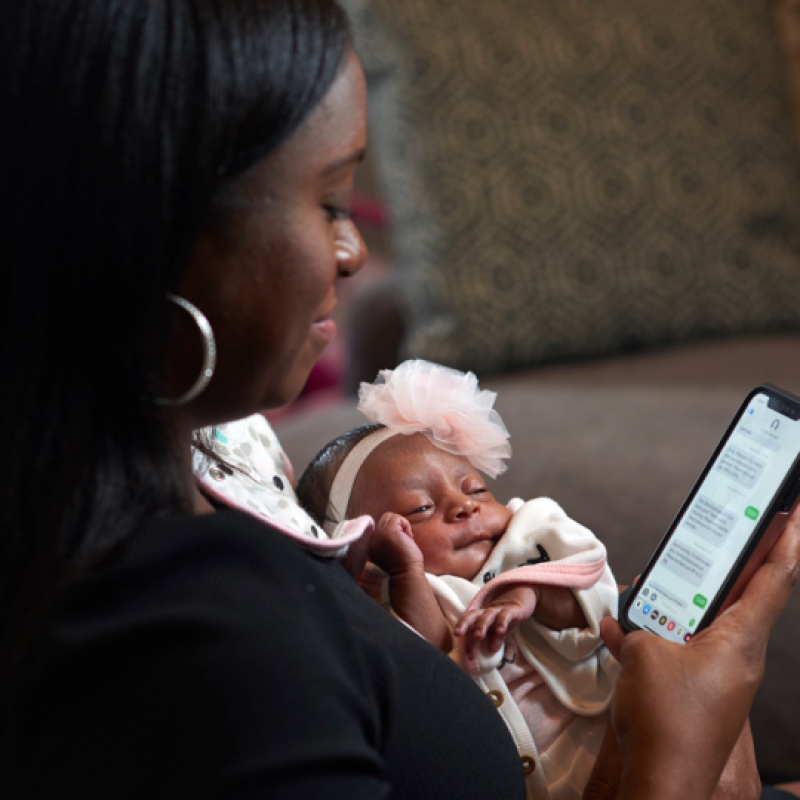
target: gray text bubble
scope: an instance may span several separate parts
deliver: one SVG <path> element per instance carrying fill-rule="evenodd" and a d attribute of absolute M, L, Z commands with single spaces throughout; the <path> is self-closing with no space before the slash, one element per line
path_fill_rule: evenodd
<path fill-rule="evenodd" d="M 668 600 L 681 608 L 685 609 L 688 605 L 673 593 L 666 590 L 661 586 L 653 581 L 651 584 L 652 589 Z"/>
<path fill-rule="evenodd" d="M 723 453 L 716 467 L 719 472 L 747 489 L 751 489 L 759 479 L 766 463 L 732 444 Z"/>
<path fill-rule="evenodd" d="M 700 586 L 705 578 L 713 562 L 697 551 L 678 541 L 673 541 L 665 553 L 664 566 L 696 588 Z"/>
<path fill-rule="evenodd" d="M 684 527 L 715 546 L 720 547 L 724 544 L 737 522 L 737 516 L 732 512 L 726 509 L 721 505 L 703 496 L 698 496 L 684 519 Z"/>
<path fill-rule="evenodd" d="M 760 431 L 754 429 L 751 423 L 743 422 L 738 429 L 738 434 L 754 442 L 775 452 L 781 450 L 778 438 L 774 432 Z"/>

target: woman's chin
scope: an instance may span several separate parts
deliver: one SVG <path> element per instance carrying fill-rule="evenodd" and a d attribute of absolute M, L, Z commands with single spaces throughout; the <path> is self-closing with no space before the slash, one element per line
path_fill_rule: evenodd
<path fill-rule="evenodd" d="M 263 411 L 273 411 L 289 405 L 295 401 L 299 396 L 305 384 L 304 380 L 297 384 L 293 383 L 289 386 L 280 387 L 280 390 L 272 393 L 271 397 L 266 402 Z"/>
<path fill-rule="evenodd" d="M 273 395 L 270 399 L 270 404 L 266 410 L 273 410 L 287 405 L 293 402 L 298 398 L 305 387 L 314 366 L 323 352 L 315 348 L 315 352 L 300 360 L 289 370 L 285 373 L 279 386 L 273 388 Z"/>

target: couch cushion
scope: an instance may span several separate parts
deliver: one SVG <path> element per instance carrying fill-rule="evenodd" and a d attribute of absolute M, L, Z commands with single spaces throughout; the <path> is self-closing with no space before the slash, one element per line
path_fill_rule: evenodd
<path fill-rule="evenodd" d="M 409 324 L 405 353 L 485 373 L 519 366 L 707 336 L 795 326 L 800 322 L 800 203 L 793 135 L 771 6 L 767 0 L 539 0 L 535 3 L 518 0 L 343 0 L 354 21 L 356 45 L 368 73 L 371 108 L 371 147 L 393 222 L 393 237 Z"/>

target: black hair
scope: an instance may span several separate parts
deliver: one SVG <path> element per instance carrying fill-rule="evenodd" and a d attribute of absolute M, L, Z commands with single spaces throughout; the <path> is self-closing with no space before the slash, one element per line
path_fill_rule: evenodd
<path fill-rule="evenodd" d="M 0 468 L 0 666 L 10 663 L 38 611 L 72 569 L 131 533 L 145 518 L 190 508 L 168 412 L 153 402 L 168 312 L 165 294 L 176 289 L 199 231 L 213 220 L 217 198 L 227 194 L 250 167 L 284 141 L 315 108 L 335 78 L 351 40 L 345 15 L 333 0 L 0 0 L 0 209 L 0 243 L 6 302 L 0 318 L 0 364 L 4 445 Z"/>
<path fill-rule="evenodd" d="M 385 427 L 378 423 L 370 423 L 351 430 L 333 440 L 323 447 L 306 468 L 298 481 L 296 492 L 300 504 L 320 526 L 324 526 L 326 521 L 335 522 L 329 508 L 330 492 L 336 475 L 344 459 L 357 444 L 372 433 Z M 347 510 L 341 508 L 338 512 L 343 518 Z"/>

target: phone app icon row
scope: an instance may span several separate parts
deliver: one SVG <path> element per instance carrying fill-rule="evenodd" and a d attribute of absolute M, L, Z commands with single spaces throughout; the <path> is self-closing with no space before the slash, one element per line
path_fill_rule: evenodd
<path fill-rule="evenodd" d="M 665 615 L 660 613 L 657 609 L 639 599 L 636 603 L 636 608 L 641 608 L 644 615 L 649 615 L 652 620 L 657 621 L 660 626 L 666 626 L 667 631 L 675 634 L 676 638 L 683 638 L 686 643 L 692 638 L 692 634 L 688 632 L 681 626 L 679 626 Z"/>

